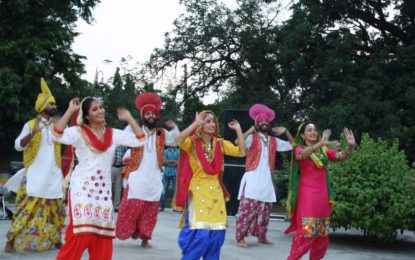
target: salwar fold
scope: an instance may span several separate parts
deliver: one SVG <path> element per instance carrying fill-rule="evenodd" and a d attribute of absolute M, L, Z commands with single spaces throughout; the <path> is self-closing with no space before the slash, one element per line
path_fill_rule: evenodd
<path fill-rule="evenodd" d="M 56 244 L 60 244 L 61 240 L 61 231 L 65 218 L 65 206 L 62 199 L 48 199 L 28 196 L 26 190 L 26 183 L 27 177 L 25 173 L 22 179 L 19 186 L 16 199 L 16 203 L 17 209 L 10 228 L 7 234 L 7 241 L 14 241 L 14 247 L 19 251 L 43 251 L 51 249 Z"/>
<path fill-rule="evenodd" d="M 185 217 L 185 224 L 180 232 L 178 242 L 180 247 L 182 251 L 182 260 L 199 260 L 201 257 L 205 260 L 216 260 L 220 259 L 220 251 L 225 239 L 226 230 L 219 230 L 197 229 L 190 229 L 188 217 L 188 213 L 186 210 Z"/>
<path fill-rule="evenodd" d="M 138 199 L 128 199 L 129 187 L 127 186 L 124 193 L 119 210 L 117 219 L 116 224 L 116 237 L 121 240 L 127 239 L 131 237 L 135 239 L 137 238 L 144 239 L 152 239 L 152 233 L 155 227 L 157 220 L 158 209 L 160 202 L 158 201 L 146 201 Z"/>
<path fill-rule="evenodd" d="M 246 198 L 242 195 L 239 206 L 238 212 L 236 216 L 236 237 L 237 241 L 239 241 L 250 235 L 254 236 L 263 241 L 266 240 L 266 235 L 268 227 L 270 214 L 272 207 L 272 203 L 264 202 L 252 199 Z"/>
<path fill-rule="evenodd" d="M 318 260 L 323 258 L 328 248 L 329 242 L 329 236 L 305 237 L 303 231 L 299 230 L 294 234 L 290 254 L 287 260 L 295 260 L 299 259 L 304 255 L 310 250 L 309 260 Z"/>

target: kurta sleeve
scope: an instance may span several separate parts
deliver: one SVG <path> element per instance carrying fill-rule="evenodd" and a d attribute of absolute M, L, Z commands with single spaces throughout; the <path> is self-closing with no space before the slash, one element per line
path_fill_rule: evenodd
<path fill-rule="evenodd" d="M 225 140 L 224 139 L 222 143 L 223 147 L 223 151 L 224 155 L 226 155 L 236 157 L 243 157 L 247 154 L 246 153 L 245 151 L 241 151 L 240 147 L 235 145 L 232 142 Z"/>
<path fill-rule="evenodd" d="M 52 136 L 54 141 L 67 145 L 72 145 L 75 147 L 76 147 L 75 143 L 79 140 L 80 134 L 78 127 L 79 126 L 75 126 L 67 128 L 64 129 L 62 134 L 60 135 L 55 132 L 54 133 Z"/>
<path fill-rule="evenodd" d="M 179 128 L 176 126 L 171 130 L 164 129 L 165 133 L 165 143 L 168 144 L 174 144 L 176 139 L 180 132 Z"/>
<path fill-rule="evenodd" d="M 190 153 L 192 149 L 192 141 L 190 137 L 188 137 L 181 143 L 182 144 L 178 143 L 179 148 L 186 152 L 186 153 Z"/>
<path fill-rule="evenodd" d="M 337 161 L 336 155 L 337 153 L 338 152 L 332 149 L 327 149 L 326 152 L 328 160 L 333 161 Z"/>
<path fill-rule="evenodd" d="M 250 135 L 248 135 L 245 140 L 245 144 L 247 150 L 248 149 L 251 147 L 253 138 L 252 134 Z"/>
<path fill-rule="evenodd" d="M 27 145 L 24 147 L 23 148 L 20 144 L 22 139 L 27 136 L 30 132 L 30 129 L 28 121 L 23 127 L 23 128 L 20 134 L 15 140 L 15 147 L 16 151 L 24 151 L 22 150 L 26 149 Z"/>
<path fill-rule="evenodd" d="M 301 160 L 301 158 L 299 156 L 300 153 L 303 149 L 304 148 L 300 145 L 296 147 L 295 150 L 295 157 L 297 160 Z"/>
<path fill-rule="evenodd" d="M 293 148 L 291 144 L 290 143 L 290 142 L 274 137 L 276 138 L 277 145 L 277 149 L 276 150 L 280 152 L 291 151 Z"/>
<path fill-rule="evenodd" d="M 114 144 L 118 146 L 119 145 L 121 145 L 131 147 L 136 147 L 143 146 L 145 141 L 145 138 L 138 139 L 136 135 L 126 130 L 123 131 L 118 129 L 113 129 L 114 140 Z"/>

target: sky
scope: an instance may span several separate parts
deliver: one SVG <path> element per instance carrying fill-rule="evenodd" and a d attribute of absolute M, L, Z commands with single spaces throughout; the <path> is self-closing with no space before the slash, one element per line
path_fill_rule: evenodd
<path fill-rule="evenodd" d="M 90 82 L 94 81 L 96 73 L 98 72 L 98 80 L 102 80 L 105 82 L 114 75 L 116 67 L 119 65 L 122 58 L 129 56 L 133 57 L 131 65 L 137 62 L 143 63 L 147 61 L 155 48 L 163 46 L 165 33 L 173 30 L 173 21 L 181 14 L 185 12 L 184 6 L 179 5 L 179 0 L 102 0 L 100 4 L 92 11 L 94 19 L 93 24 L 88 24 L 81 20 L 78 21 L 76 30 L 81 34 L 76 37 L 72 47 L 75 53 L 87 57 L 83 62 L 85 65 L 86 74 L 82 77 Z M 237 0 L 219 0 L 231 8 L 237 6 Z M 211 103 L 218 97 L 214 97 L 212 92 L 203 103 Z M 164 85 L 162 83 L 156 83 L 156 87 Z M 103 62 L 110 59 L 111 63 Z"/>
<path fill-rule="evenodd" d="M 116 67 L 123 57 L 132 56 L 134 61 L 139 62 L 144 62 L 148 59 L 154 48 L 162 46 L 164 41 L 164 33 L 173 30 L 173 21 L 179 14 L 184 12 L 184 8 L 178 4 L 178 0 L 103 0 L 93 11 L 93 16 L 95 20 L 92 24 L 88 24 L 80 20 L 77 24 L 77 31 L 81 34 L 76 37 L 72 47 L 75 53 L 86 56 L 84 61 L 86 72 L 83 78 L 89 81 L 93 81 L 95 76 L 97 70 L 99 79 L 103 78 L 105 80 L 113 76 Z M 111 60 L 111 63 L 107 64 L 103 60 Z"/>

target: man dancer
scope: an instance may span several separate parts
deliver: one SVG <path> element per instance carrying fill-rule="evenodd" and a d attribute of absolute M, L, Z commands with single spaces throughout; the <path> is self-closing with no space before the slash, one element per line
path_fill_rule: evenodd
<path fill-rule="evenodd" d="M 65 207 L 62 199 L 63 195 L 62 186 L 63 178 L 61 170 L 61 161 L 60 144 L 52 141 L 52 118 L 56 111 L 55 100 L 46 83 L 42 77 L 41 82 L 41 88 L 42 92 L 38 95 L 35 105 L 35 109 L 38 114 L 35 119 L 31 120 L 25 124 L 22 131 L 15 141 L 15 149 L 23 152 L 24 171 L 18 190 L 16 200 L 17 209 L 7 236 L 6 252 L 12 253 L 16 251 L 15 245 L 18 250 L 41 251 L 48 250 L 54 245 L 59 248 L 61 244 L 61 228 L 63 224 L 65 216 Z"/>
<path fill-rule="evenodd" d="M 259 243 L 268 244 L 273 244 L 266 237 L 272 203 L 276 201 L 275 189 L 272 180 L 272 175 L 274 174 L 276 151 L 288 151 L 292 150 L 291 144 L 294 140 L 286 127 L 275 127 L 271 129 L 277 136 L 285 135 L 289 142 L 268 135 L 268 131 L 272 122 L 275 118 L 275 114 L 271 109 L 264 105 L 260 104 L 255 104 L 250 108 L 249 113 L 250 117 L 255 121 L 255 126 L 248 130 L 244 135 L 247 150 L 246 165 L 246 172 L 241 181 L 238 197 L 240 201 L 239 209 L 236 217 L 236 232 L 237 246 L 247 248 L 248 246 L 244 238 L 250 234 L 257 237 Z"/>
<path fill-rule="evenodd" d="M 143 147 L 131 149 L 130 162 L 123 171 L 127 183 L 119 210 L 116 226 L 116 237 L 122 240 L 128 239 L 130 237 L 134 239 L 140 238 L 142 241 L 141 246 L 145 248 L 151 247 L 148 242 L 151 238 L 153 230 L 156 224 L 161 194 L 163 188 L 162 181 L 162 177 L 163 154 L 165 142 L 172 143 L 175 138 L 179 134 L 179 130 L 174 122 L 170 120 L 166 122 L 166 126 L 171 131 L 155 127 L 159 118 L 158 112 L 161 108 L 162 104 L 161 98 L 157 94 L 150 92 L 144 92 L 136 97 L 135 103 L 144 124 L 143 131 L 145 135 L 146 141 Z M 127 131 L 131 130 L 127 128 Z"/>

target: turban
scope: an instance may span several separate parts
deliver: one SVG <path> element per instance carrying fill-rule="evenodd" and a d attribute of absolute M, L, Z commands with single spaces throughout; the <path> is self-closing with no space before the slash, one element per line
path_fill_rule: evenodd
<path fill-rule="evenodd" d="M 144 119 L 144 116 L 146 112 L 150 111 L 155 113 L 156 115 L 156 120 L 159 120 L 159 116 L 157 112 L 161 109 L 162 105 L 162 101 L 160 97 L 156 94 L 152 92 L 143 92 L 137 96 L 135 100 L 135 104 L 137 109 L 140 113 L 141 119 Z"/>
<path fill-rule="evenodd" d="M 55 102 L 55 99 L 52 94 L 47 85 L 47 84 L 43 78 L 41 78 L 41 93 L 39 94 L 38 95 L 35 105 L 35 110 L 39 113 L 43 111 L 50 102 Z"/>
<path fill-rule="evenodd" d="M 275 116 L 275 112 L 265 105 L 261 104 L 254 104 L 249 110 L 249 114 L 251 118 L 255 121 L 255 126 L 259 126 L 258 125 L 261 120 L 265 120 L 269 123 L 270 123 L 274 120 Z"/>

